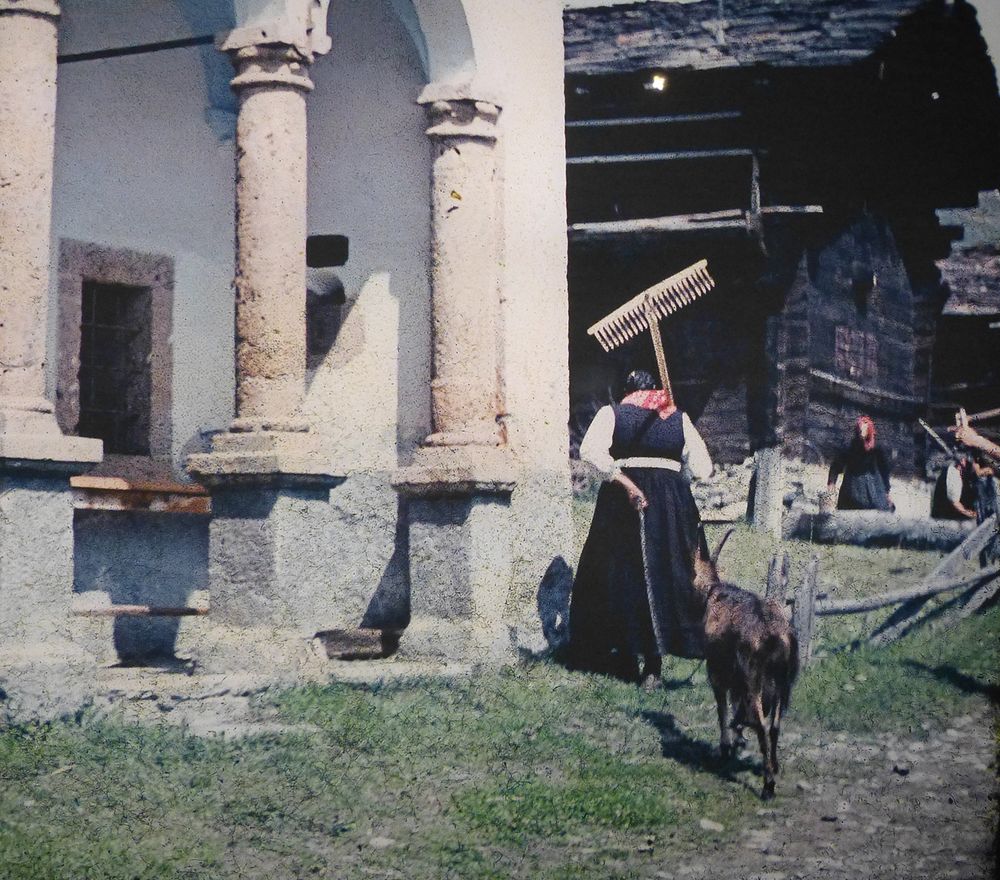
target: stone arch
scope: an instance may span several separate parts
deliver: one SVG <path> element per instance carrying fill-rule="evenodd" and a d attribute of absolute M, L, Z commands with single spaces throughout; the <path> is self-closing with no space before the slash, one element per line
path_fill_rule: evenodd
<path fill-rule="evenodd" d="M 476 71 L 475 51 L 463 0 L 389 0 L 414 41 L 428 82 L 461 84 L 470 82 Z"/>

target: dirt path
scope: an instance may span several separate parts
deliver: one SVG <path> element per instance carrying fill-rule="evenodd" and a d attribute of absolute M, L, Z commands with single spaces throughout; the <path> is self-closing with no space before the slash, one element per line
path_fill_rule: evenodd
<path fill-rule="evenodd" d="M 788 734 L 779 797 L 770 805 L 761 805 L 759 826 L 744 830 L 738 846 L 721 842 L 694 861 L 653 872 L 651 876 L 668 880 L 711 878 L 738 880 L 867 880 L 871 878 L 905 878 L 915 880 L 947 878 L 993 878 L 996 871 L 994 844 L 997 810 L 996 737 L 990 712 L 954 719 L 953 726 L 926 739 L 882 734 L 863 738 L 841 734 L 814 738 Z"/>
<path fill-rule="evenodd" d="M 875 734 L 865 736 L 792 730 L 783 736 L 781 752 L 784 761 L 775 801 L 760 804 L 754 826 L 721 835 L 694 856 L 678 856 L 661 842 L 638 851 L 615 867 L 622 875 L 667 880 L 876 880 L 889 877 L 904 880 L 980 880 L 996 876 L 995 837 L 998 789 L 995 714 L 984 708 L 975 714 L 956 718 L 947 730 L 928 726 L 928 736 Z M 249 696 L 256 682 L 232 677 L 210 681 L 118 671 L 103 702 L 107 711 L 120 711 L 131 721 L 179 723 L 193 734 L 234 738 L 257 733 L 293 730 L 272 713 L 254 706 Z M 741 773 L 740 780 L 756 792 L 761 781 L 755 773 Z M 563 862 L 564 852 L 545 859 L 551 866 Z M 756 751 L 751 744 L 745 755 L 755 762 Z"/>

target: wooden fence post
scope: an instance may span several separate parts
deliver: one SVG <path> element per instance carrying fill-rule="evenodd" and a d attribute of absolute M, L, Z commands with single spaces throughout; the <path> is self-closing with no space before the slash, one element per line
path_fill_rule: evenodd
<path fill-rule="evenodd" d="M 783 606 L 785 602 L 789 572 L 790 562 L 789 554 L 786 552 L 780 555 L 776 554 L 771 561 L 768 574 L 766 593 L 766 599 L 774 601 Z"/>
<path fill-rule="evenodd" d="M 925 585 L 935 581 L 954 578 L 961 567 L 984 549 L 997 534 L 1000 519 L 994 514 L 979 525 L 930 572 L 923 581 Z M 877 647 L 881 647 L 897 641 L 912 629 L 918 614 L 928 601 L 928 597 L 919 597 L 904 603 L 885 621 L 881 624 L 869 638 L 869 644 Z"/>
<path fill-rule="evenodd" d="M 753 503 L 752 527 L 756 530 L 771 534 L 780 539 L 782 526 L 784 483 L 784 472 L 781 446 L 759 448 L 755 454 L 755 489 Z"/>
<path fill-rule="evenodd" d="M 796 632 L 799 644 L 800 665 L 805 666 L 812 658 L 812 645 L 815 615 L 815 596 L 819 565 L 819 555 L 813 555 L 807 567 L 802 580 L 797 590 L 793 607 L 792 624 L 793 628 Z"/>

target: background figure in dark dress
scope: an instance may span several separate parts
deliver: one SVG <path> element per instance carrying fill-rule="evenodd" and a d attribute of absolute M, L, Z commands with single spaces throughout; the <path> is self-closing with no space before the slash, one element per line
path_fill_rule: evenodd
<path fill-rule="evenodd" d="M 890 497 L 890 468 L 888 458 L 883 448 L 877 445 L 875 424 L 869 416 L 862 416 L 857 419 L 851 441 L 834 458 L 828 476 L 828 491 L 834 492 L 838 478 L 843 472 L 843 481 L 838 499 L 837 508 L 841 510 L 872 510 L 895 511 L 895 506 Z"/>
<path fill-rule="evenodd" d="M 580 446 L 580 455 L 606 475 L 599 492 L 591 528 L 578 565 L 570 606 L 570 657 L 575 668 L 612 674 L 631 680 L 638 680 L 637 654 L 645 658 L 643 677 L 649 687 L 658 684 L 663 652 L 686 657 L 703 657 L 701 621 L 704 609 L 692 586 L 694 553 L 699 544 L 707 555 L 699 514 L 689 487 L 688 473 L 700 479 L 710 475 L 713 467 L 704 443 L 687 415 L 677 410 L 644 370 L 630 373 L 622 403 L 600 409 Z"/>

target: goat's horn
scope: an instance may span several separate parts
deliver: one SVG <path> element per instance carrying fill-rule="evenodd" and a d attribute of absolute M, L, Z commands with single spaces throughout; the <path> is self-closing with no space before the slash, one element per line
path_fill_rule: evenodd
<path fill-rule="evenodd" d="M 729 538 L 734 533 L 735 529 L 731 527 L 725 534 L 719 542 L 711 557 L 711 562 L 713 566 L 716 566 L 721 552 Z"/>

